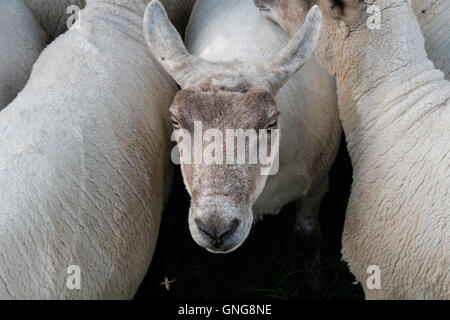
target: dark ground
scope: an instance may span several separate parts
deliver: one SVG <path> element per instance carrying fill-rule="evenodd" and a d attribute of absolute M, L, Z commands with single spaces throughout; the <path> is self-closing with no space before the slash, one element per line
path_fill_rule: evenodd
<path fill-rule="evenodd" d="M 292 233 L 295 214 L 293 204 L 289 205 L 277 216 L 266 216 L 253 227 L 248 239 L 238 250 L 225 255 L 215 255 L 198 246 L 190 236 L 187 219 L 189 204 L 189 196 L 186 191 L 179 171 L 177 171 L 172 194 L 164 213 L 157 248 L 147 276 L 138 291 L 135 299 L 219 300 L 230 299 L 263 300 L 279 299 L 283 300 L 294 299 L 309 299 L 305 289 L 305 275 L 302 262 L 295 252 L 295 247 L 292 240 Z M 352 300 L 364 298 L 361 285 L 353 285 L 354 279 L 341 259 L 341 237 L 346 207 L 350 191 L 352 171 L 349 157 L 343 142 L 331 172 L 329 190 L 322 203 L 320 214 L 320 222 L 324 236 L 322 252 L 322 261 L 327 274 L 329 283 L 325 295 L 325 299 Z M 169 292 L 160 284 L 166 276 L 171 280 L 176 279 L 170 286 Z"/>

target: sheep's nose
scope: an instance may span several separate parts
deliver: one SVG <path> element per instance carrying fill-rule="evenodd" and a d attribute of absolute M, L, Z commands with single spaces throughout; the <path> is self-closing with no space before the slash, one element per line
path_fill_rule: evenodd
<path fill-rule="evenodd" d="M 201 232 L 210 242 L 214 248 L 219 249 L 226 243 L 228 239 L 230 239 L 240 224 L 240 220 L 234 218 L 227 226 L 223 227 L 219 227 L 215 225 L 203 223 L 200 219 L 195 219 L 195 224 L 196 222 L 198 228 Z"/>

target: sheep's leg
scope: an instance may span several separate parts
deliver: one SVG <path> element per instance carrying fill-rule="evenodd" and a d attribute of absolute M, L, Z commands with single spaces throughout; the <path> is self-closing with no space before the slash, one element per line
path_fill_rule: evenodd
<path fill-rule="evenodd" d="M 325 280 L 324 273 L 321 266 L 320 256 L 321 238 L 321 231 L 319 223 L 319 212 L 321 201 L 328 188 L 328 177 L 326 177 L 317 187 L 310 191 L 308 195 L 296 201 L 296 220 L 294 230 L 294 239 L 298 250 L 304 262 L 309 289 L 315 296 L 320 295 L 324 288 L 325 284 Z"/>

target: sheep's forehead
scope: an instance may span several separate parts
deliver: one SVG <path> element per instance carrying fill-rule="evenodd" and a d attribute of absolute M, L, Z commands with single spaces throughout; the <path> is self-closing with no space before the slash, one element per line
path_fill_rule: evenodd
<path fill-rule="evenodd" d="M 271 93 L 261 89 L 254 89 L 247 92 L 232 92 L 224 90 L 216 90 L 206 91 L 200 88 L 183 90 L 178 93 L 171 108 L 171 112 L 176 116 L 179 121 L 189 129 L 193 125 L 194 121 L 201 121 L 203 125 L 211 128 L 224 129 L 243 128 L 241 129 L 258 128 L 264 128 L 269 117 L 276 112 L 276 103 Z"/>

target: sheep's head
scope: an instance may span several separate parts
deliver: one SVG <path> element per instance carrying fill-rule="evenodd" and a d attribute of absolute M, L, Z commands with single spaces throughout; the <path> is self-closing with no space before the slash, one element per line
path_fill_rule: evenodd
<path fill-rule="evenodd" d="M 229 252 L 240 246 L 248 236 L 253 222 L 252 207 L 264 187 L 268 175 L 276 173 L 277 167 L 279 134 L 278 129 L 278 112 L 275 97 L 278 91 L 284 84 L 310 57 L 314 51 L 319 38 L 321 23 L 321 13 L 316 7 L 307 18 L 304 26 L 281 52 L 264 62 L 246 63 L 241 62 L 225 63 L 212 63 L 191 55 L 187 51 L 179 35 L 168 19 L 163 7 L 158 1 L 152 1 L 147 8 L 144 20 L 144 33 L 148 44 L 154 56 L 183 89 L 176 96 L 170 109 L 175 138 L 180 149 L 182 171 L 185 184 L 192 199 L 189 214 L 189 225 L 192 236 L 197 243 L 212 252 L 221 253 Z"/>
<path fill-rule="evenodd" d="M 207 91 L 192 88 L 179 91 L 170 109 L 176 137 L 181 153 L 181 164 L 185 184 L 192 198 L 189 217 L 189 224 L 192 236 L 198 244 L 214 252 L 226 252 L 236 248 L 244 241 L 250 230 L 253 221 L 252 206 L 264 186 L 267 176 L 263 171 L 266 164 L 270 170 L 270 161 L 261 160 L 258 142 L 263 133 L 267 142 L 265 154 L 269 156 L 277 156 L 277 147 L 271 148 L 273 144 L 271 140 L 278 124 L 278 111 L 272 94 L 262 89 L 252 89 L 246 92 L 239 92 L 219 90 Z M 196 149 L 194 143 L 199 143 Z M 203 158 L 196 160 L 199 155 Z"/>

